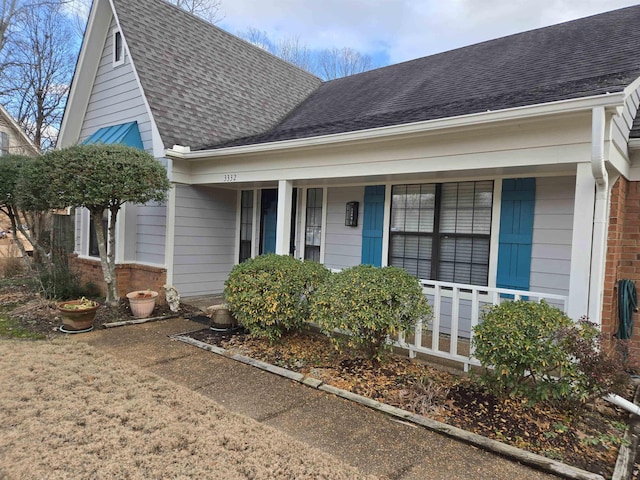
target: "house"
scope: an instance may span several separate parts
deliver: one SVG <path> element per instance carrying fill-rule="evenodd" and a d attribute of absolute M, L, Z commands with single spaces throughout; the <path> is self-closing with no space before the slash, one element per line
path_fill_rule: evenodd
<path fill-rule="evenodd" d="M 18 124 L 4 107 L 0 105 L 0 156 L 12 154 L 31 156 L 38 155 L 39 150 L 21 128 Z"/>
<path fill-rule="evenodd" d="M 467 339 L 482 307 L 508 297 L 548 300 L 576 319 L 586 315 L 610 337 L 617 331 L 617 279 L 640 280 L 640 162 L 640 119 L 635 120 L 640 98 L 640 30 L 640 5 L 513 35 L 327 82 L 322 81 L 161 0 L 94 0 L 59 139 L 60 147 L 87 141 L 118 141 L 144 147 L 166 165 L 173 187 L 166 205 L 127 205 L 119 221 L 116 254 L 123 287 L 172 284 L 185 296 L 219 293 L 232 266 L 267 251 L 316 260 L 335 270 L 362 263 L 401 266 L 420 278 L 436 313 L 428 332 L 417 332 L 411 352 L 423 351 L 469 363 Z M 91 251 L 90 224 L 87 212 L 77 212 L 77 260 L 87 272 L 100 268 Z M 640 362 L 640 350 L 631 342 L 632 361 Z"/>

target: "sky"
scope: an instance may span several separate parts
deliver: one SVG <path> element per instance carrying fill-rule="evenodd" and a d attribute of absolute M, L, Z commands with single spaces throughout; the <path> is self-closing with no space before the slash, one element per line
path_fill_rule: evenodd
<path fill-rule="evenodd" d="M 339 47 L 349 47 L 371 56 L 378 66 L 393 64 L 516 33 L 558 23 L 640 3 L 632 0 L 221 0 L 218 25 L 234 34 L 252 27 L 266 32 L 272 40 L 296 37 L 312 49 Z"/>

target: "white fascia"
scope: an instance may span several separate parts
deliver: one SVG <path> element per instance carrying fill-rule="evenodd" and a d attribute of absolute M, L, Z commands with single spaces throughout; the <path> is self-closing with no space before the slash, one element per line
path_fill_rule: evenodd
<path fill-rule="evenodd" d="M 321 146 L 331 144 L 381 140 L 388 137 L 405 136 L 418 133 L 434 132 L 445 129 L 462 128 L 470 128 L 497 122 L 528 119 L 548 115 L 572 113 L 582 111 L 589 111 L 595 107 L 603 107 L 607 109 L 617 108 L 623 105 L 626 96 L 624 92 L 617 92 L 600 95 L 507 109 L 418 122 L 321 136 L 267 143 L 207 150 L 191 151 L 188 146 L 175 145 L 170 149 L 166 149 L 166 156 L 181 159 L 191 160 L 208 159 L 221 156 L 238 155 Z"/>

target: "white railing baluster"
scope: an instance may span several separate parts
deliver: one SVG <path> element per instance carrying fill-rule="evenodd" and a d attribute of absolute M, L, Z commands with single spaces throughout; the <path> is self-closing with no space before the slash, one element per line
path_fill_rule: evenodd
<path fill-rule="evenodd" d="M 460 293 L 459 288 L 454 287 L 452 291 L 451 323 L 450 342 L 450 346 L 449 351 L 453 356 L 457 355 L 458 331 L 459 322 L 459 318 L 460 304 L 459 306 L 460 297 L 459 299 Z"/>
<path fill-rule="evenodd" d="M 465 340 L 471 343 L 473 335 L 473 327 L 479 323 L 482 305 L 498 305 L 505 297 L 517 299 L 527 298 L 530 302 L 544 300 L 550 303 L 562 305 L 566 314 L 568 303 L 568 297 L 563 295 L 551 294 L 510 289 L 460 284 L 427 280 L 420 280 L 424 295 L 429 297 L 433 296 L 432 306 L 433 314 L 431 325 L 432 338 L 430 347 L 422 346 L 422 329 L 424 325 L 422 319 L 417 323 L 413 343 L 407 344 L 405 336 L 399 336 L 395 344 L 409 350 L 409 355 L 412 359 L 419 353 L 430 355 L 460 362 L 466 372 L 470 365 L 479 365 L 478 361 L 473 358 L 473 351 L 470 343 L 468 356 L 458 353 L 459 349 L 460 322 L 470 320 L 471 329 L 468 340 L 465 333 Z M 440 346 L 442 303 L 444 297 L 451 300 L 450 346 L 448 351 L 440 351 Z M 460 318 L 462 309 L 461 301 L 471 306 L 470 319 Z"/>
<path fill-rule="evenodd" d="M 435 351 L 439 351 L 440 324 L 441 304 L 441 289 L 440 285 L 436 284 L 435 286 L 433 314 L 432 327 L 432 349 Z"/>

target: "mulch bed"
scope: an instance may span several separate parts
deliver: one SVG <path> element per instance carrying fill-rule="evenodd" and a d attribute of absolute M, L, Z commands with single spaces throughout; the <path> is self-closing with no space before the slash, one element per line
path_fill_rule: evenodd
<path fill-rule="evenodd" d="M 628 417 L 626 413 L 601 400 L 578 411 L 567 411 L 547 402 L 531 407 L 523 399 L 515 398 L 500 399 L 476 384 L 468 375 L 452 373 L 441 368 L 394 355 L 382 362 L 374 362 L 358 356 L 338 353 L 325 335 L 312 332 L 289 334 L 276 343 L 252 338 L 243 333 L 232 335 L 215 333 L 207 328 L 186 335 L 192 338 L 319 379 L 326 383 L 466 430 L 600 474 L 607 478 L 611 477 Z M 633 393 L 630 388 L 629 399 Z"/>

